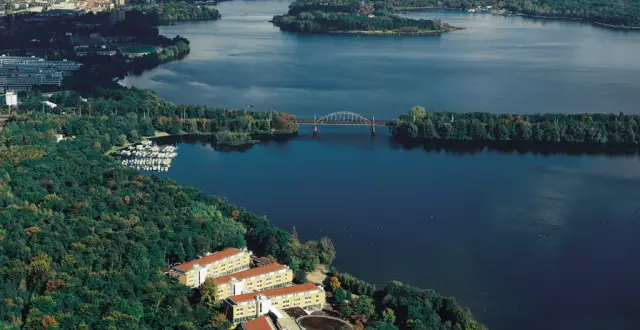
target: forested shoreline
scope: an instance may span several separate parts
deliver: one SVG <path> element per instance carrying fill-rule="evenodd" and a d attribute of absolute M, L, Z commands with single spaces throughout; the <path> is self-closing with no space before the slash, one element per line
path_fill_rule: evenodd
<path fill-rule="evenodd" d="M 47 113 L 38 111 L 41 98 L 36 92 L 16 109 L 0 135 L 0 280 L 0 297 L 4 303 L 0 305 L 0 327 L 34 329 L 85 327 L 107 329 L 135 328 L 226 329 L 230 326 L 220 309 L 204 292 L 189 289 L 163 274 L 162 269 L 171 264 L 191 260 L 203 253 L 228 247 L 248 247 L 259 255 L 265 255 L 289 265 L 299 283 L 321 263 L 330 264 L 336 252 L 329 238 L 301 243 L 295 230 L 291 233 L 274 226 L 264 217 L 258 216 L 219 197 L 208 196 L 193 188 L 183 187 L 171 180 L 145 176 L 134 170 L 122 167 L 116 160 L 103 154 L 105 150 L 115 144 L 128 143 L 159 129 L 168 129 L 186 123 L 189 115 L 206 117 L 212 131 L 226 131 L 244 122 L 248 113 L 264 119 L 268 114 L 213 109 L 203 106 L 175 106 L 158 98 L 151 91 L 123 90 L 98 90 L 85 101 L 75 92 L 57 93 L 50 99 L 60 106 Z M 356 328 L 405 329 L 485 329 L 472 318 L 469 310 L 459 306 L 453 298 L 445 298 L 431 290 L 425 290 L 393 282 L 379 290 L 345 274 L 336 273 L 344 284 L 343 290 L 350 293 L 341 311 L 345 317 L 357 317 Z M 56 136 L 63 133 L 68 138 L 56 144 Z M 286 128 L 287 121 L 278 120 Z M 61 112 L 75 110 L 70 115 Z"/>
<path fill-rule="evenodd" d="M 396 9 L 409 8 L 413 9 L 422 8 L 438 8 L 462 10 L 467 10 L 472 8 L 492 6 L 492 10 L 505 10 L 500 14 L 518 14 L 532 17 L 556 19 L 560 18 L 585 20 L 601 26 L 610 28 L 631 27 L 640 27 L 640 0 L 620 1 L 614 1 L 610 0 L 604 1 L 589 0 L 579 1 L 551 0 L 510 0 L 506 1 L 484 0 L 469 1 L 465 0 L 387 0 L 381 2 Z"/>
<path fill-rule="evenodd" d="M 478 113 L 427 112 L 423 107 L 413 106 L 408 114 L 402 115 L 388 124 L 393 137 L 401 141 L 418 142 L 446 141 L 471 142 L 488 144 L 499 142 L 523 143 L 542 146 L 549 145 L 584 146 L 591 146 L 598 149 L 605 147 L 636 147 L 640 145 L 640 130 L 638 126 L 640 116 L 619 114 L 525 114 L 521 115 Z"/>
<path fill-rule="evenodd" d="M 389 7 L 383 3 L 376 3 L 353 0 L 335 0 L 331 1 L 309 0 L 297 0 L 290 4 L 288 14 L 274 16 L 271 22 L 282 30 L 305 33 L 352 33 L 356 32 L 382 35 L 386 34 L 431 35 L 459 29 L 439 20 L 419 20 L 401 17 L 392 13 Z"/>
<path fill-rule="evenodd" d="M 178 36 L 172 39 L 159 35 L 155 25 L 165 13 L 148 14 L 132 9 L 125 20 L 113 26 L 113 32 L 131 33 L 145 41 L 160 41 L 165 51 L 128 62 L 99 57 L 87 59 L 82 69 L 63 83 L 67 90 L 47 97 L 36 91 L 20 95 L 20 104 L 7 110 L 12 114 L 0 133 L 0 306 L 0 329 L 228 329 L 232 326 L 225 317 L 220 302 L 208 289 L 190 289 L 165 274 L 165 269 L 173 264 L 192 260 L 205 253 L 229 247 L 247 247 L 257 254 L 288 265 L 294 272 L 296 282 L 306 281 L 306 274 L 322 264 L 330 265 L 336 253 L 330 238 L 301 242 L 296 232 L 276 227 L 264 216 L 259 216 L 220 197 L 207 195 L 196 189 L 182 186 L 172 180 L 142 175 L 136 170 L 124 167 L 105 152 L 162 132 L 170 134 L 213 134 L 225 144 L 245 144 L 254 135 L 266 136 L 296 134 L 297 124 L 294 115 L 273 111 L 232 110 L 196 105 L 176 105 L 161 99 L 154 92 L 118 86 L 115 80 L 131 71 L 153 67 L 165 61 L 180 58 L 189 52 L 189 41 Z M 357 318 L 356 329 L 479 330 L 486 329 L 452 298 L 427 290 L 393 282 L 378 290 L 351 276 L 333 271 L 344 283 L 345 300 L 341 311 L 345 318 Z M 335 282 L 327 285 L 327 290 L 337 289 Z M 44 101 L 53 102 L 57 107 L 50 108 Z"/>

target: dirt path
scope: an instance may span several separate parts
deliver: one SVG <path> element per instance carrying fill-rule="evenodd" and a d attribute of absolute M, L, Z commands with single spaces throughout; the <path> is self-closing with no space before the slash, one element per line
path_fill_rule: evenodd
<path fill-rule="evenodd" d="M 327 271 L 326 266 L 321 264 L 312 272 L 307 273 L 307 280 L 317 284 L 323 285 L 322 284 L 324 280 L 327 276 Z"/>

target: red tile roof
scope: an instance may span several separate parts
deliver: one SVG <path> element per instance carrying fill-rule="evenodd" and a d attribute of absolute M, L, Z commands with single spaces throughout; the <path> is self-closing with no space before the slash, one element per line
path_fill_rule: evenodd
<path fill-rule="evenodd" d="M 229 282 L 231 278 L 241 279 L 245 279 L 254 276 L 273 272 L 287 268 L 286 266 L 276 263 L 271 264 L 260 267 L 254 268 L 247 270 L 231 274 L 221 277 L 215 279 L 216 284 L 220 285 Z"/>
<path fill-rule="evenodd" d="M 195 265 L 205 266 L 219 260 L 244 252 L 243 250 L 235 248 L 228 248 L 221 251 L 213 253 L 207 256 L 194 260 L 193 261 L 176 266 L 174 268 L 185 272 L 189 271 L 193 269 Z"/>
<path fill-rule="evenodd" d="M 286 287 L 263 291 L 250 293 L 239 295 L 229 297 L 228 299 L 236 303 L 248 301 L 255 299 L 255 297 L 259 295 L 263 295 L 269 297 L 280 296 L 289 294 L 302 292 L 314 290 L 319 289 L 316 285 L 310 282 L 306 282 L 308 283 Z"/>
<path fill-rule="evenodd" d="M 261 316 L 261 317 L 255 319 L 247 322 L 242 323 L 242 328 L 245 330 L 274 330 L 276 329 L 272 324 L 265 316 Z"/>

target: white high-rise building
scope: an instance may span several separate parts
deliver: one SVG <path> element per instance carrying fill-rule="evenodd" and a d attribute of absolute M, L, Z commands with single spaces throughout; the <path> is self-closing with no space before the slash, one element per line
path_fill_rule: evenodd
<path fill-rule="evenodd" d="M 16 106 L 18 105 L 18 101 L 17 94 L 15 91 L 7 91 L 5 95 L 5 104 L 8 106 Z"/>

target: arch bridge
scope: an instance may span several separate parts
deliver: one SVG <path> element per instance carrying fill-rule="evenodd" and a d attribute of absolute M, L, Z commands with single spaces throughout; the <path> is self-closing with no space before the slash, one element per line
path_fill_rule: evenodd
<path fill-rule="evenodd" d="M 298 119 L 297 124 L 306 124 L 313 125 L 313 129 L 314 133 L 317 132 L 319 125 L 332 125 L 355 126 L 370 126 L 373 132 L 375 132 L 375 127 L 385 125 L 390 121 L 386 120 L 380 120 L 376 121 L 374 116 L 370 119 L 359 113 L 344 111 L 333 112 L 318 118 L 315 115 L 313 119 Z"/>

